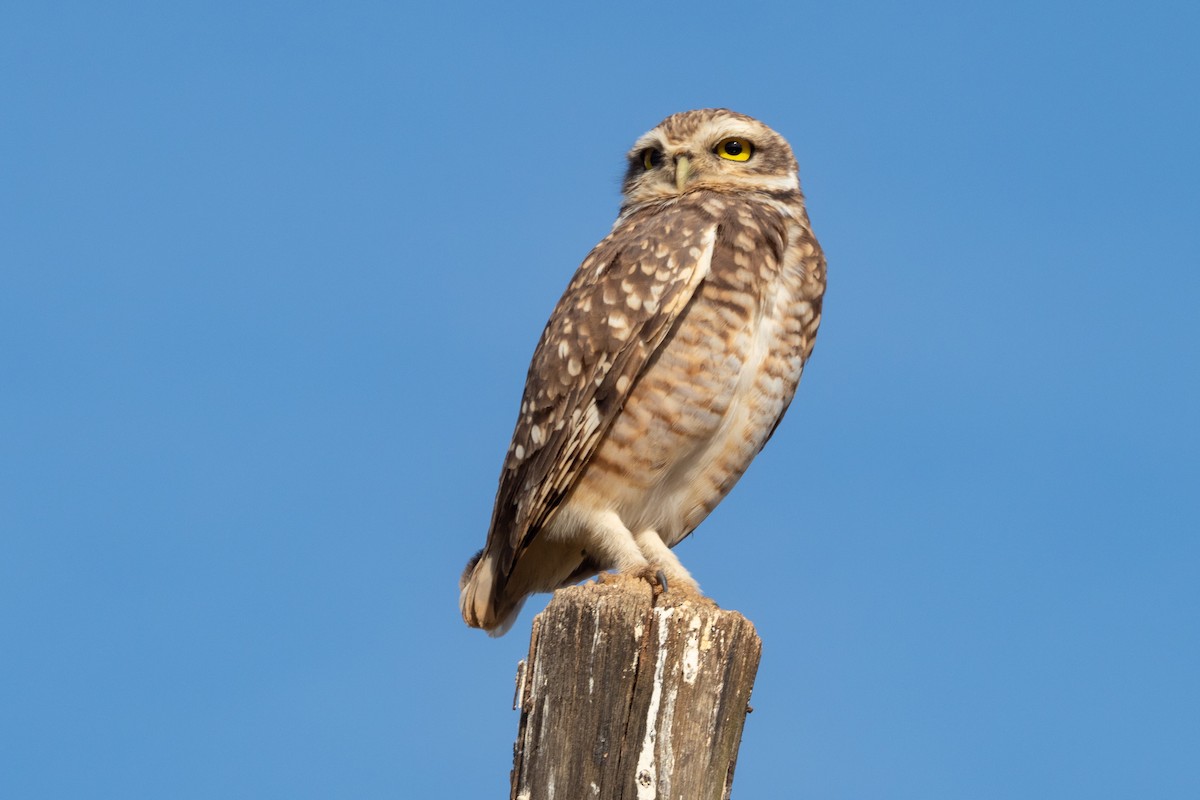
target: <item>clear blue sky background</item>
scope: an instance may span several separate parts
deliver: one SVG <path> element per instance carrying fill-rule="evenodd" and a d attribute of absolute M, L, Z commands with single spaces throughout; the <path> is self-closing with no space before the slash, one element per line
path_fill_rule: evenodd
<path fill-rule="evenodd" d="M 150 798 L 505 797 L 517 715 L 510 710 L 515 665 L 526 649 L 532 602 L 509 637 L 492 641 L 459 621 L 456 582 L 465 558 L 481 545 L 528 360 L 546 317 L 574 268 L 615 218 L 624 149 L 668 113 L 721 105 L 760 117 L 792 140 L 830 276 L 824 326 L 798 398 L 779 433 L 726 502 L 678 552 L 711 596 L 753 619 L 766 644 L 735 782 L 736 798 L 1192 798 L 1200 796 L 1200 340 L 1196 305 L 1200 292 L 1200 6 L 1193 2 L 606 3 L 602 9 L 555 3 L 8 3 L 0 17 L 0 796 Z"/>

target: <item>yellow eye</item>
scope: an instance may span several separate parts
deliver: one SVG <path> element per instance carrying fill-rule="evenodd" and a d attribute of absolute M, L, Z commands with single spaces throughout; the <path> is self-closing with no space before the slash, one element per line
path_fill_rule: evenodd
<path fill-rule="evenodd" d="M 743 162 L 748 160 L 751 156 L 753 152 L 753 145 L 747 140 L 739 138 L 727 138 L 718 143 L 714 150 L 719 157 L 729 160 Z"/>
<path fill-rule="evenodd" d="M 643 154 L 643 165 L 646 170 L 653 169 L 658 163 L 660 159 L 658 151 L 652 148 L 647 148 Z"/>

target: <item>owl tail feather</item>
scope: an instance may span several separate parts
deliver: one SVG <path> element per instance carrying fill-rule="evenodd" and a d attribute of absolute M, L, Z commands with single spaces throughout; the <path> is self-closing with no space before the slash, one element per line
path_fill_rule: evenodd
<path fill-rule="evenodd" d="M 497 591 L 496 581 L 497 575 L 493 558 L 482 550 L 468 562 L 460 580 L 460 607 L 464 620 L 469 626 L 483 629 L 492 637 L 502 636 L 511 628 L 525 600 L 524 596 L 514 599 L 507 597 L 503 591 Z"/>

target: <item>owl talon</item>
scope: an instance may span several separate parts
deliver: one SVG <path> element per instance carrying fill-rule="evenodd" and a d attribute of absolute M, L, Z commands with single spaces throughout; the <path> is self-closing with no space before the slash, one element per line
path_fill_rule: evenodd
<path fill-rule="evenodd" d="M 669 590 L 667 577 L 665 573 L 662 569 L 658 569 L 655 575 L 657 582 L 661 588 L 663 593 L 667 593 Z"/>

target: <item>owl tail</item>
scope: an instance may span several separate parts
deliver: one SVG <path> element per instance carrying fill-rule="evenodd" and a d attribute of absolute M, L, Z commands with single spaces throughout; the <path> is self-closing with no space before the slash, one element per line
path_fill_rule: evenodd
<path fill-rule="evenodd" d="M 492 637 L 502 636 L 510 629 L 525 601 L 525 597 L 511 598 L 497 584 L 497 573 L 493 558 L 482 550 L 468 562 L 460 580 L 460 607 L 464 620 L 469 626 L 483 629 Z"/>

